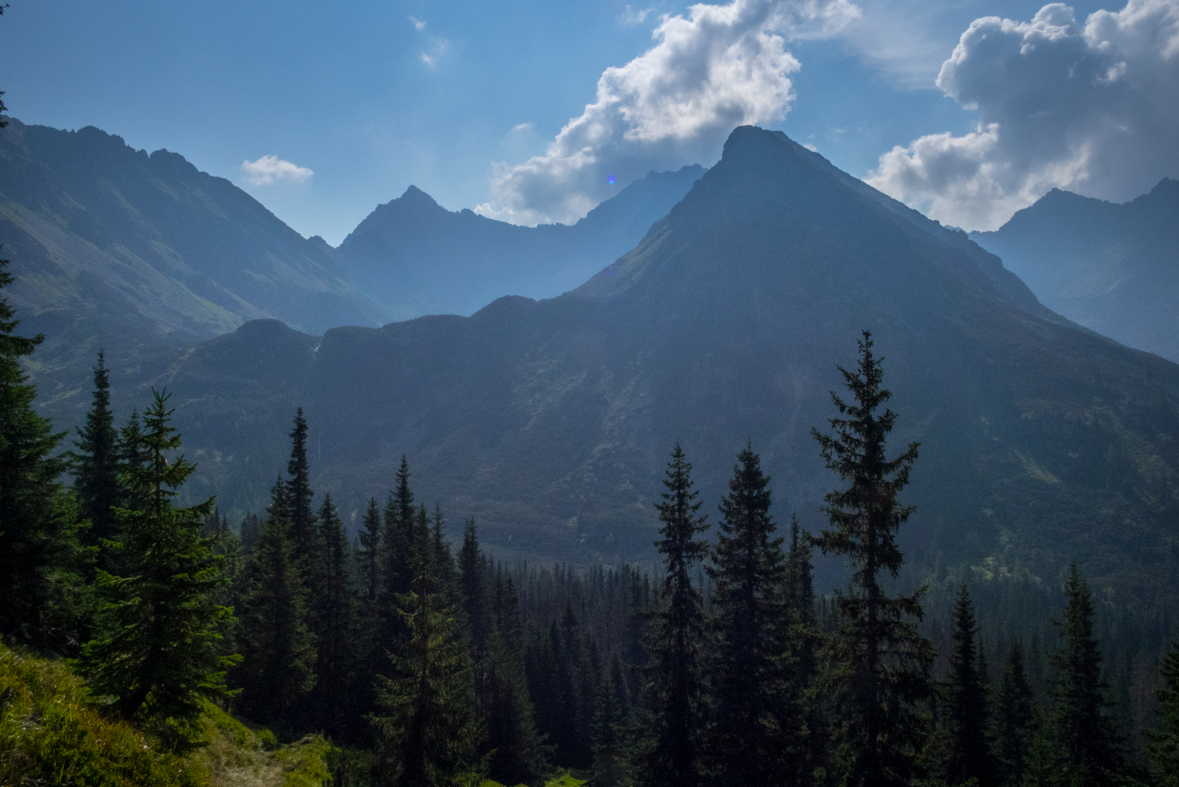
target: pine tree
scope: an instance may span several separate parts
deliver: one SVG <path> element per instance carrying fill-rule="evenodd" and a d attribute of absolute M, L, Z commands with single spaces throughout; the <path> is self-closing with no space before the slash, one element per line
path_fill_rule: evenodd
<path fill-rule="evenodd" d="M 707 556 L 707 542 L 696 537 L 707 529 L 707 517 L 698 513 L 702 505 L 690 477 L 691 467 L 677 442 L 667 468 L 662 502 L 656 504 L 661 524 L 661 539 L 654 542 L 666 566 L 663 604 L 651 617 L 651 633 L 648 645 L 651 660 L 649 670 L 653 709 L 651 722 L 646 725 L 647 739 L 640 755 L 640 772 L 645 782 L 651 785 L 689 787 L 702 783 L 701 747 L 704 716 L 701 706 L 703 689 L 701 645 L 704 637 L 703 599 L 691 580 L 691 569 Z"/>
<path fill-rule="evenodd" d="M 1052 689 L 1053 708 L 1050 732 L 1062 758 L 1059 763 L 1062 787 L 1106 787 L 1124 782 L 1124 757 L 1121 737 L 1116 728 L 1101 665 L 1102 657 L 1093 634 L 1093 603 L 1087 584 L 1073 563 L 1065 588 L 1067 603 L 1064 619 L 1057 623 L 1062 640 L 1061 647 L 1051 660 L 1057 674 Z"/>
<path fill-rule="evenodd" d="M 988 726 L 986 687 L 978 668 L 977 627 L 967 586 L 963 582 L 958 594 L 953 615 L 952 644 L 949 660 L 949 673 L 946 685 L 944 710 L 948 741 L 948 750 L 944 768 L 945 782 L 949 785 L 964 785 L 972 781 L 979 787 L 993 787 L 996 778 Z"/>
<path fill-rule="evenodd" d="M 855 401 L 848 405 L 834 391 L 831 398 L 843 417 L 829 420 L 836 436 L 828 436 L 813 430 L 829 469 L 835 470 L 850 487 L 826 494 L 826 510 L 832 527 L 815 540 L 824 553 L 847 556 L 853 567 L 852 592 L 836 594 L 841 626 L 832 641 L 832 679 L 837 696 L 835 741 L 837 748 L 836 778 L 849 787 L 886 787 L 908 785 L 921 775 L 918 757 L 929 725 L 923 707 L 931 695 L 930 665 L 933 657 L 933 647 L 917 633 L 915 622 L 921 618 L 920 593 L 889 597 L 881 586 L 882 571 L 896 578 L 904 557 L 894 541 L 900 525 L 908 519 L 914 509 L 898 505 L 897 495 L 906 485 L 919 447 L 914 442 L 898 458 L 887 460 L 884 446 L 897 418 L 891 410 L 879 411 L 892 395 L 881 387 L 884 371 L 873 354 L 870 333 L 865 331 L 859 345 L 859 363 L 854 372 L 839 368 Z"/>
<path fill-rule="evenodd" d="M 318 550 L 309 617 L 311 631 L 317 645 L 315 661 L 315 685 L 313 702 L 315 726 L 338 738 L 349 730 L 349 698 L 356 647 L 355 599 L 348 571 L 348 547 L 343 525 L 331 497 L 327 493 L 316 517 L 319 524 Z"/>
<path fill-rule="evenodd" d="M 285 485 L 286 490 L 290 535 L 295 551 L 295 557 L 304 573 L 306 579 L 316 558 L 315 554 L 317 547 L 316 519 L 313 507 L 313 492 L 310 486 L 309 467 L 306 450 L 307 425 L 302 408 L 298 408 L 291 434 L 292 449 L 288 467 L 288 479 Z"/>
<path fill-rule="evenodd" d="M 1163 682 L 1156 692 L 1159 703 L 1159 729 L 1147 731 L 1148 741 L 1147 750 L 1158 777 L 1158 783 L 1163 787 L 1179 787 L 1179 643 L 1164 654 L 1160 667 L 1160 676 Z"/>
<path fill-rule="evenodd" d="M 477 785 L 482 781 L 481 766 L 475 756 L 482 732 L 475 719 L 471 660 L 461 642 L 456 609 L 445 604 L 441 593 L 432 592 L 439 580 L 434 575 L 434 550 L 429 538 L 419 536 L 412 545 L 412 589 L 400 598 L 400 610 L 405 619 L 408 633 L 405 650 L 391 654 L 393 661 L 392 677 L 380 677 L 379 704 L 384 714 L 373 718 L 380 740 L 388 783 L 398 787 L 437 787 L 461 784 Z"/>
<path fill-rule="evenodd" d="M 225 694 L 225 671 L 237 658 L 221 653 L 222 630 L 233 623 L 232 609 L 216 603 L 216 592 L 229 582 L 224 573 L 224 557 L 214 553 L 214 538 L 202 536 L 203 525 L 212 508 L 213 500 L 185 508 L 175 508 L 171 500 L 195 468 L 181 456 L 168 457 L 181 447 L 181 437 L 170 424 L 173 411 L 167 407 L 168 394 L 153 391 L 154 402 L 145 415 L 141 447 L 148 461 L 126 470 L 126 480 L 136 499 L 147 501 L 143 509 L 115 509 L 125 563 L 134 573 L 120 578 L 100 571 L 100 583 L 113 599 L 105 608 L 106 631 L 84 647 L 83 665 L 91 688 L 97 696 L 106 697 L 123 718 L 145 717 L 157 723 L 178 745 L 185 744 L 198 732 L 195 723 L 201 714 L 201 699 Z"/>
<path fill-rule="evenodd" d="M 359 536 L 360 549 L 358 555 L 360 574 L 362 605 L 368 610 L 374 608 L 381 590 L 380 558 L 381 550 L 381 520 L 379 507 L 375 498 L 370 498 Z"/>
<path fill-rule="evenodd" d="M 94 369 L 94 389 L 91 409 L 88 414 L 84 426 L 78 429 L 78 439 L 71 457 L 75 492 L 78 499 L 80 518 L 90 521 L 90 527 L 85 534 L 86 545 L 98 547 L 105 541 L 116 539 L 113 509 L 122 503 L 118 478 L 120 463 L 118 437 L 110 405 L 109 372 L 104 363 L 104 352 L 99 350 L 97 365 Z M 104 561 L 99 564 L 108 571 L 111 567 Z"/>
<path fill-rule="evenodd" d="M 251 555 L 246 574 L 246 589 L 242 604 L 238 635 L 244 659 L 239 677 L 242 688 L 241 708 L 253 719 L 267 723 L 294 724 L 296 710 L 300 708 L 315 684 L 315 641 L 308 625 L 308 605 L 305 586 L 290 530 L 288 501 L 283 480 L 279 477 L 272 490 L 272 502 L 262 529 L 258 546 Z"/>
<path fill-rule="evenodd" d="M 796 514 L 791 514 L 790 545 L 786 560 L 786 575 L 785 598 L 789 623 L 790 650 L 795 659 L 790 693 L 793 700 L 800 706 L 803 728 L 802 738 L 791 762 L 792 780 L 797 785 L 812 785 L 816 780 L 816 773 L 821 773 L 827 760 L 827 740 L 823 732 L 828 727 L 824 712 L 825 708 L 816 689 L 818 672 L 817 645 L 819 637 L 817 621 L 815 615 L 815 596 L 813 586 L 812 539 L 810 535 L 802 531 Z"/>
<path fill-rule="evenodd" d="M 79 535 L 76 515 L 58 480 L 66 466 L 61 457 L 53 455 L 65 433 L 53 433 L 51 422 L 37 415 L 32 405 L 37 394 L 21 366 L 21 359 L 30 355 L 44 337 L 25 338 L 14 333 L 18 323 L 6 298 L 0 298 L 0 634 L 11 640 L 67 648 L 75 634 L 75 626 L 84 606 L 81 573 L 87 568 L 78 547 Z M 0 291 L 12 282 L 5 260 L 0 260 Z"/>
<path fill-rule="evenodd" d="M 611 673 L 607 672 L 601 684 L 593 726 L 593 784 L 605 787 L 619 787 L 628 783 L 628 772 L 626 760 L 626 748 L 623 736 L 624 714 L 619 704 L 617 686 Z"/>
<path fill-rule="evenodd" d="M 787 645 L 788 618 L 784 600 L 785 567 L 781 538 L 773 538 L 775 526 L 769 513 L 770 501 L 769 480 L 761 471 L 759 457 L 748 447 L 739 454 L 728 496 L 720 503 L 722 518 L 711 576 L 715 580 L 714 611 L 715 652 L 711 671 L 716 720 L 711 730 L 709 748 L 715 770 L 728 783 L 753 785 L 776 782 L 786 773 L 798 742 L 799 728 L 796 711 L 789 698 L 790 678 Z"/>
<path fill-rule="evenodd" d="M 1035 702 L 1024 664 L 1022 645 L 1017 640 L 1010 648 L 998 688 L 995 713 L 995 745 L 999 768 L 1000 782 L 1005 787 L 1019 787 L 1022 783 L 1032 740 L 1036 731 L 1035 718 Z"/>

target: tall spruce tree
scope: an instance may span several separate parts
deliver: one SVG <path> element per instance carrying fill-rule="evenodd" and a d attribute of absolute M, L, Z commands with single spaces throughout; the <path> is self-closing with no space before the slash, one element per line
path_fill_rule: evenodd
<path fill-rule="evenodd" d="M 892 396 L 882 385 L 883 373 L 880 361 L 873 356 L 871 334 L 865 331 L 859 345 L 859 362 L 855 370 L 840 369 L 853 400 L 849 404 L 833 391 L 832 400 L 843 417 L 830 419 L 834 437 L 812 430 L 829 469 L 834 470 L 849 487 L 826 494 L 825 509 L 832 527 L 815 540 L 822 552 L 847 557 L 853 569 L 851 592 L 835 595 L 840 624 L 831 642 L 837 725 L 834 731 L 837 756 L 834 771 L 837 782 L 848 787 L 890 787 L 910 784 L 921 775 L 919 755 L 926 742 L 928 722 L 925 706 L 932 693 L 930 670 L 934 648 L 915 629 L 922 615 L 920 594 L 889 596 L 881 585 L 883 572 L 896 578 L 904 558 L 895 541 L 898 529 L 910 516 L 914 508 L 900 506 L 896 496 L 906 485 L 919 448 L 915 442 L 893 460 L 886 459 L 886 440 L 897 419 L 892 410 L 879 411 Z"/>
<path fill-rule="evenodd" d="M 44 337 L 26 338 L 13 333 L 19 324 L 6 298 L 0 297 L 0 635 L 22 642 L 67 648 L 75 635 L 75 623 L 81 612 L 81 573 L 86 568 L 78 549 L 79 535 L 76 515 L 68 499 L 63 495 L 59 479 L 66 467 L 62 458 L 54 455 L 65 433 L 54 433 L 50 422 L 36 414 L 33 405 L 37 393 L 21 366 L 21 359 L 30 355 Z M 0 260 L 0 291 L 12 282 L 5 260 Z"/>
<path fill-rule="evenodd" d="M 199 731 L 196 722 L 202 711 L 201 699 L 225 694 L 225 671 L 237 658 L 221 652 L 222 631 L 233 622 L 232 609 L 217 603 L 216 593 L 229 582 L 224 572 L 225 557 L 215 553 L 215 537 L 202 536 L 203 526 L 212 509 L 213 499 L 185 508 L 174 507 L 171 500 L 195 468 L 180 455 L 181 437 L 171 425 L 172 410 L 167 407 L 168 393 L 153 391 L 154 401 L 145 414 L 141 446 L 147 462 L 127 468 L 124 479 L 137 499 L 147 501 L 143 509 L 115 509 L 125 566 L 133 572 L 120 578 L 100 571 L 100 582 L 112 599 L 105 609 L 103 633 L 84 647 L 83 664 L 91 690 L 108 700 L 123 718 L 147 717 L 177 744 L 187 744 Z"/>
<path fill-rule="evenodd" d="M 787 635 L 789 623 L 784 599 L 785 567 L 781 537 L 774 538 L 775 525 L 769 513 L 770 503 L 769 480 L 762 472 L 758 455 L 747 447 L 739 454 L 728 494 L 719 506 L 722 517 L 711 576 L 714 581 L 714 655 L 710 669 L 715 710 L 708 748 L 716 775 L 727 783 L 748 785 L 774 783 L 790 772 L 789 761 L 795 754 L 799 731 L 797 709 L 791 701 Z"/>
<path fill-rule="evenodd" d="M 651 785 L 689 787 L 703 783 L 701 748 L 705 716 L 703 710 L 702 646 L 704 639 L 703 599 L 691 580 L 692 568 L 703 561 L 708 551 L 707 541 L 697 537 L 708 529 L 707 516 L 698 514 L 702 505 L 690 476 L 691 466 L 677 442 L 667 467 L 661 502 L 656 504 L 661 524 L 660 538 L 654 542 L 665 563 L 662 605 L 652 614 L 648 648 L 650 655 L 649 675 L 652 712 L 639 758 L 639 772 L 644 782 Z"/>
<path fill-rule="evenodd" d="M 288 466 L 288 479 L 285 485 L 286 491 L 290 537 L 295 549 L 295 557 L 304 573 L 304 579 L 308 578 L 316 559 L 318 543 L 315 513 L 313 509 L 313 492 L 310 486 L 309 469 L 306 446 L 308 426 L 301 407 L 297 411 L 291 434 L 292 448 Z"/>
<path fill-rule="evenodd" d="M 992 787 L 996 782 L 996 770 L 992 756 L 988 720 L 986 686 L 979 669 L 978 630 L 968 589 L 963 581 L 956 600 L 952 624 L 952 643 L 949 658 L 949 673 L 945 685 L 945 700 L 943 709 L 948 740 L 943 776 L 947 785 L 964 785 L 972 781 L 979 787 Z"/>
<path fill-rule="evenodd" d="M 817 650 L 819 635 L 815 609 L 816 600 L 813 587 L 812 538 L 808 533 L 802 531 L 796 514 L 791 514 L 790 545 L 787 553 L 785 596 L 789 625 L 790 650 L 795 659 L 792 677 L 791 696 L 800 706 L 802 717 L 802 736 L 791 763 L 793 782 L 804 787 L 814 784 L 824 769 L 827 758 L 827 748 L 825 706 L 818 695 L 817 686 L 818 667 Z"/>
<path fill-rule="evenodd" d="M 315 727 L 339 738 L 352 730 L 349 701 L 355 662 L 357 629 L 355 598 L 349 574 L 349 551 L 343 525 L 330 494 L 326 494 L 317 516 L 319 535 L 309 619 L 311 632 L 316 642 L 315 679 L 312 706 Z"/>
<path fill-rule="evenodd" d="M 240 707 L 249 716 L 258 721 L 291 727 L 297 723 L 296 713 L 303 705 L 315 682 L 315 640 L 308 624 L 308 604 L 305 585 L 290 530 L 288 499 L 283 480 L 279 478 L 272 489 L 272 501 L 263 524 L 258 545 L 251 555 L 246 571 L 246 589 L 241 605 L 238 635 L 244 659 L 237 676 L 242 692 Z"/>
<path fill-rule="evenodd" d="M 393 665 L 392 676 L 379 678 L 378 702 L 382 714 L 372 718 L 380 739 L 385 780 L 396 787 L 438 787 L 462 784 L 478 785 L 482 781 L 481 764 L 475 756 L 482 733 L 475 718 L 472 666 L 461 639 L 456 608 L 446 605 L 442 594 L 437 591 L 434 552 L 428 531 L 420 531 L 412 546 L 411 562 L 412 572 L 411 590 L 400 597 L 400 610 L 405 619 L 408 635 L 404 649 L 391 655 Z"/>
<path fill-rule="evenodd" d="M 120 447 L 110 402 L 109 370 L 105 367 L 104 352 L 100 349 L 94 372 L 94 388 L 91 408 L 82 427 L 78 428 L 78 438 L 71 456 L 75 492 L 78 500 L 79 516 L 90 522 L 90 527 L 85 533 L 85 543 L 98 548 L 103 542 L 115 538 L 114 508 L 121 503 L 121 490 L 118 478 L 120 466 Z M 109 571 L 110 567 L 100 558 L 100 565 Z"/>
<path fill-rule="evenodd" d="M 359 545 L 358 558 L 362 606 L 367 612 L 375 608 L 381 589 L 381 513 L 375 498 L 370 498 L 359 535 Z"/>
<path fill-rule="evenodd" d="M 1053 708 L 1051 719 L 1051 734 L 1060 756 L 1058 765 L 1062 787 L 1107 787 L 1125 782 L 1125 762 L 1121 736 L 1117 731 L 1107 684 L 1102 673 L 1102 658 L 1097 640 L 1093 636 L 1093 602 L 1087 583 L 1073 563 L 1065 588 L 1067 603 L 1064 618 L 1057 623 L 1061 638 L 1061 647 L 1052 659 L 1056 674 L 1051 693 Z"/>
<path fill-rule="evenodd" d="M 1159 728 L 1146 732 L 1149 740 L 1147 750 L 1161 787 L 1179 787 L 1179 645 L 1175 645 L 1163 656 L 1160 666 L 1162 684 L 1156 691 L 1159 704 Z"/>
<path fill-rule="evenodd" d="M 1005 787 L 1019 787 L 1023 782 L 1025 768 L 1034 736 L 1037 732 L 1035 700 L 1024 663 L 1022 643 L 1015 641 L 1010 647 L 999 683 L 996 700 L 994 732 L 995 748 L 998 761 L 999 781 Z"/>

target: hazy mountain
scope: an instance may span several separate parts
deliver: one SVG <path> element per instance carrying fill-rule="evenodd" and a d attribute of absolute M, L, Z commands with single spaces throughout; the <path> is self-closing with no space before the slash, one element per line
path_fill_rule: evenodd
<path fill-rule="evenodd" d="M 1082 325 L 1129 345 L 1179 362 L 1179 181 L 1164 178 L 1151 192 L 1123 205 L 1115 204 L 1054 189 L 1035 204 L 1015 214 L 1010 221 L 997 231 L 971 235 L 979 244 L 1001 257 L 1006 267 L 1018 274 L 1047 306 Z"/>
<path fill-rule="evenodd" d="M 573 226 L 551 225 L 524 228 L 477 215 L 471 211 L 449 212 L 412 185 L 401 197 L 378 207 L 340 245 L 350 280 L 401 320 L 428 314 L 470 314 L 501 296 L 553 297 L 574 288 L 638 244 L 652 224 L 666 214 L 705 172 L 700 166 L 688 166 L 676 172 L 650 173 L 602 204 Z"/>
<path fill-rule="evenodd" d="M 158 349 L 185 345 L 228 332 L 250 319 L 274 317 L 313 333 L 341 324 L 381 325 L 385 313 L 342 278 L 336 253 L 319 238 L 304 239 L 231 182 L 201 172 L 179 155 L 161 149 L 151 154 L 128 147 L 122 139 L 91 127 L 69 132 L 12 121 L 0 134 L 0 242 L 17 282 L 4 294 L 17 309 L 25 331 L 46 333 L 47 342 L 33 359 L 43 397 L 74 397 L 85 382 L 97 348 L 107 346 L 114 364 L 137 364 Z"/>
<path fill-rule="evenodd" d="M 634 250 L 573 292 L 548 301 L 503 298 L 469 317 L 428 317 L 376 328 L 338 328 L 318 340 L 275 323 L 248 323 L 235 333 L 201 345 L 170 366 L 115 377 L 123 409 L 144 398 L 147 384 L 170 387 L 190 456 L 202 464 L 192 494 L 219 492 L 225 507 L 260 506 L 289 449 L 286 436 L 296 405 L 308 411 L 314 482 L 355 514 L 371 494 L 383 498 L 402 453 L 409 457 L 420 501 L 442 503 L 453 524 L 475 515 L 489 545 L 521 554 L 589 562 L 649 555 L 666 455 L 681 439 L 710 510 L 721 496 L 738 450 L 751 441 L 772 477 L 778 521 L 797 509 L 805 525 L 817 528 L 822 495 L 840 482 L 823 466 L 810 431 L 837 414 L 827 393 L 843 385 L 836 364 L 851 364 L 861 329 L 872 329 L 900 417 L 892 448 L 917 439 L 923 447 L 905 500 L 919 506 L 902 539 L 913 562 L 926 570 L 967 561 L 986 572 L 1056 572 L 1076 558 L 1096 581 L 1168 580 L 1179 509 L 1179 366 L 1091 334 L 1045 312 L 1013 275 L 963 237 L 854 182 L 781 134 L 741 127 L 730 137 L 721 160 Z"/>

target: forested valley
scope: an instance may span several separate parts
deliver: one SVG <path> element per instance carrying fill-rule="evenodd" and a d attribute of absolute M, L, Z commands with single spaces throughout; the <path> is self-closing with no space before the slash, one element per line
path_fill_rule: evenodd
<path fill-rule="evenodd" d="M 174 502 L 193 466 L 185 460 L 165 391 L 120 425 L 111 411 L 109 371 L 98 354 L 90 413 L 76 435 L 61 433 L 31 409 L 35 393 L 20 364 L 41 339 L 20 337 L 13 310 L 0 300 L 0 699 L 0 783 L 173 783 L 111 767 L 89 780 L 62 777 L 70 757 L 96 757 L 67 735 L 73 717 L 45 716 L 13 676 L 33 657 L 61 658 L 84 682 L 87 711 L 140 731 L 156 766 L 189 774 L 175 783 L 202 783 L 182 763 L 205 744 L 202 718 L 227 711 L 284 742 L 322 735 L 332 785 L 566 784 L 623 785 L 1040 785 L 1175 784 L 1179 778 L 1179 650 L 1170 647 L 1170 616 L 1163 605 L 1118 606 L 1092 591 L 1077 566 L 1063 567 L 1060 588 L 980 569 L 924 578 L 908 576 L 895 536 L 914 512 L 902 495 L 920 447 L 886 445 L 897 418 L 869 332 L 860 340 L 857 366 L 842 371 L 847 390 L 832 393 L 833 418 L 812 434 L 833 476 L 821 532 L 806 533 L 792 513 L 772 510 L 768 481 L 752 443 L 737 456 L 728 490 L 714 514 L 692 484 L 690 459 L 679 444 L 670 448 L 659 515 L 658 565 L 578 567 L 503 563 L 480 548 L 477 522 L 447 523 L 444 503 L 416 499 L 407 457 L 386 489 L 375 490 L 353 539 L 331 498 L 311 489 L 304 412 L 294 413 L 289 465 L 278 469 L 268 510 L 230 524 L 211 499 L 185 508 Z M 819 553 L 844 562 L 850 573 L 843 589 L 815 588 L 812 563 Z"/>

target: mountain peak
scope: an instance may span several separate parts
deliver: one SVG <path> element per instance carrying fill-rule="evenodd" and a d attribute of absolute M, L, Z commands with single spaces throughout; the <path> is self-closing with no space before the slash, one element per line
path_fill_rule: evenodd
<path fill-rule="evenodd" d="M 411 184 L 397 201 L 413 206 L 434 207 L 441 207 L 430 195 Z"/>

